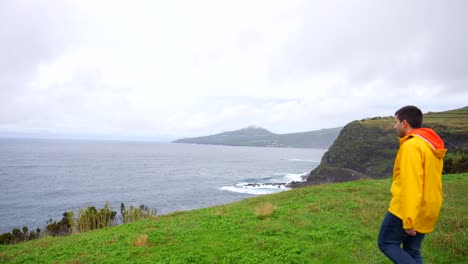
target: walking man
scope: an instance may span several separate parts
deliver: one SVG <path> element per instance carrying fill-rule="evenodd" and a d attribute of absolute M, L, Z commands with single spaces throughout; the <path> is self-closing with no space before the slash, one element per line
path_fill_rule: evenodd
<path fill-rule="evenodd" d="M 395 112 L 395 129 L 400 141 L 400 146 L 395 160 L 393 172 L 393 180 L 391 188 L 392 197 L 388 211 L 381 225 L 378 240 L 379 249 L 391 260 L 395 263 L 422 263 L 422 258 L 420 254 L 421 245 L 425 234 L 432 232 L 437 221 L 442 203 L 442 177 L 443 159 L 447 150 L 444 147 L 444 142 L 433 130 L 426 128 L 421 128 L 423 116 L 421 110 L 414 106 L 406 106 Z"/>

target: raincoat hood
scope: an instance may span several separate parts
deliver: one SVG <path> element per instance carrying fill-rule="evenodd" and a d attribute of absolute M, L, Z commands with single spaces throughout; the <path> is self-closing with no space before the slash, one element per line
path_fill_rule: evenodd
<path fill-rule="evenodd" d="M 418 128 L 411 131 L 404 137 L 400 139 L 400 144 L 402 144 L 409 139 L 415 136 L 419 137 L 423 140 L 429 145 L 435 156 L 439 158 L 444 158 L 445 154 L 448 150 L 444 148 L 444 143 L 442 139 L 438 136 L 434 130 L 427 128 Z"/>

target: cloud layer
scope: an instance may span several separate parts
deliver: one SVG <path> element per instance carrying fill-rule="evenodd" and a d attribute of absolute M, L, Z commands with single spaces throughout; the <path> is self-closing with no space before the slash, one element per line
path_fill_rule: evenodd
<path fill-rule="evenodd" d="M 353 120 L 371 116 L 390 115 L 402 105 L 413 104 L 420 106 L 423 112 L 447 110 L 466 106 L 468 91 L 467 21 L 464 11 L 468 9 L 467 1 L 335 1 L 169 1 L 139 1 L 132 3 L 120 1 L 50 1 L 35 3 L 28 1 L 0 1 L 0 133 L 48 133 L 135 138 L 172 138 L 211 134 L 255 124 L 279 133 L 294 132 L 341 126 Z"/>

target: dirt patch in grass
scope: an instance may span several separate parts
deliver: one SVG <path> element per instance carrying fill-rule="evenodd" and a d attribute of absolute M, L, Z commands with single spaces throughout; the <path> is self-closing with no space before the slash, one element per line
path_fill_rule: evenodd
<path fill-rule="evenodd" d="M 257 217 L 261 219 L 264 219 L 269 217 L 277 210 L 277 206 L 272 204 L 272 203 L 267 202 L 267 203 L 260 204 L 260 205 L 254 208 L 254 212 Z"/>
<path fill-rule="evenodd" d="M 148 236 L 145 234 L 141 234 L 143 235 L 139 235 L 135 240 L 133 244 L 134 246 L 139 247 L 146 246 L 148 242 Z"/>

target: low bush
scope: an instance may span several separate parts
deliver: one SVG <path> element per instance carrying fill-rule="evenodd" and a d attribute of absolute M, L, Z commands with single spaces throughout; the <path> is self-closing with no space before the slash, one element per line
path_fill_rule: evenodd
<path fill-rule="evenodd" d="M 447 174 L 459 173 L 468 172 L 468 152 L 460 151 L 456 151 L 458 152 L 451 153 L 447 153 L 444 160 L 444 173 Z"/>

